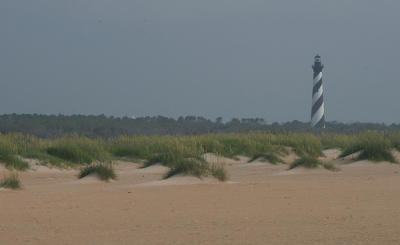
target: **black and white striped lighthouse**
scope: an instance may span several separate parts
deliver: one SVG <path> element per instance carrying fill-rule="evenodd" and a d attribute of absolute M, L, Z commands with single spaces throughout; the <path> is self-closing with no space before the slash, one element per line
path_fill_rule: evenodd
<path fill-rule="evenodd" d="M 312 66 L 313 70 L 313 84 L 312 101 L 311 124 L 312 127 L 323 128 L 325 128 L 325 112 L 323 96 L 322 72 L 322 70 L 324 67 L 321 62 L 321 58 L 318 54 L 314 58 L 314 65 Z"/>

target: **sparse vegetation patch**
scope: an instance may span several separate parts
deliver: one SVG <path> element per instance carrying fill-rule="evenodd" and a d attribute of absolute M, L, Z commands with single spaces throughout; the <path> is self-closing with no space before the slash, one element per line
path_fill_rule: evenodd
<path fill-rule="evenodd" d="M 370 160 L 376 162 L 382 161 L 386 161 L 394 163 L 396 162 L 391 152 L 392 146 L 390 138 L 385 138 L 384 135 L 376 132 L 367 132 L 367 133 L 360 135 L 354 140 L 346 146 L 341 156 L 342 157 L 352 154 L 356 152 L 360 152 L 360 153 L 357 159 L 360 160 Z"/>
<path fill-rule="evenodd" d="M 341 168 L 336 167 L 334 164 L 330 163 L 324 163 L 323 166 L 325 169 L 336 172 L 341 170 L 339 169 Z"/>
<path fill-rule="evenodd" d="M 96 174 L 100 179 L 104 181 L 108 181 L 111 179 L 116 179 L 116 175 L 113 168 L 111 164 L 92 164 L 82 168 L 78 177 L 80 179 L 85 177 L 89 175 Z"/>
<path fill-rule="evenodd" d="M 20 189 L 21 187 L 21 186 L 18 174 L 17 173 L 13 173 L 8 176 L 3 177 L 3 178 L 0 182 L 0 187 L 12 189 Z"/>
<path fill-rule="evenodd" d="M 58 139 L 50 146 L 46 148 L 46 152 L 50 155 L 58 158 L 73 164 L 89 164 L 95 161 L 103 162 L 109 159 L 108 155 L 103 146 L 101 141 L 78 136 L 74 135 L 74 136 L 63 138 Z"/>
<path fill-rule="evenodd" d="M 6 147 L 0 145 L 0 162 L 4 163 L 6 168 L 10 169 L 21 170 L 21 171 L 25 170 L 29 168 L 29 164 L 26 162 L 20 159 L 16 154 Z"/>
<path fill-rule="evenodd" d="M 308 156 L 304 156 L 294 162 L 290 165 L 289 169 L 293 169 L 299 167 L 312 168 L 316 168 L 322 164 L 319 160 L 313 157 Z"/>
<path fill-rule="evenodd" d="M 210 168 L 211 175 L 216 178 L 220 181 L 226 181 L 228 179 L 228 175 L 225 168 L 224 168 L 223 164 L 212 164 Z"/>
<path fill-rule="evenodd" d="M 261 159 L 262 161 L 266 161 L 272 164 L 284 163 L 285 162 L 273 153 L 264 153 L 262 154 L 258 154 L 256 155 L 248 161 L 250 163 L 258 159 Z"/>
<path fill-rule="evenodd" d="M 208 173 L 208 165 L 205 161 L 204 159 L 180 159 L 178 160 L 169 164 L 170 169 L 165 176 L 165 178 L 169 178 L 170 177 L 178 174 L 191 175 L 198 177 L 206 176 Z"/>

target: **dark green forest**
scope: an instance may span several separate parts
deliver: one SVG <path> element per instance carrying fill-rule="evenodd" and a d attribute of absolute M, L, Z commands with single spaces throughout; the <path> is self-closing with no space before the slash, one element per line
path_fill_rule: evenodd
<path fill-rule="evenodd" d="M 117 117 L 101 115 L 94 116 L 92 115 L 50 115 L 28 114 L 8 114 L 4 115 L 0 115 L 0 133 L 6 133 L 17 132 L 32 135 L 43 138 L 54 138 L 71 134 L 77 134 L 81 136 L 108 138 L 115 137 L 121 135 L 195 135 L 209 133 L 244 133 L 258 131 L 274 133 L 311 132 L 319 133 L 323 132 L 332 133 L 344 133 L 348 134 L 364 132 L 368 130 L 391 131 L 400 131 L 400 124 L 393 124 L 389 125 L 374 123 L 363 123 L 359 122 L 347 124 L 338 122 L 327 122 L 326 128 L 317 130 L 311 128 L 308 122 L 294 121 L 282 123 L 267 123 L 264 119 L 258 118 L 254 118 L 232 119 L 225 122 L 221 117 L 214 120 L 207 119 L 203 117 L 191 116 L 180 117 L 176 119 L 162 116 L 133 118 L 125 117 Z"/>

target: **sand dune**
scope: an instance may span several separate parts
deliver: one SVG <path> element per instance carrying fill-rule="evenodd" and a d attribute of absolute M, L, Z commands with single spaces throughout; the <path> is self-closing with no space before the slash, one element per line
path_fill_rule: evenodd
<path fill-rule="evenodd" d="M 210 153 L 206 157 L 211 162 L 225 162 L 230 179 L 226 182 L 220 182 L 212 178 L 198 178 L 190 176 L 176 176 L 165 180 L 161 179 L 169 169 L 161 165 L 140 168 L 141 164 L 118 161 L 115 165 L 118 180 L 108 183 L 100 181 L 93 175 L 78 181 L 76 169 L 63 170 L 34 165 L 35 170 L 20 173 L 24 189 L 17 191 L 11 191 L 0 188 L 0 244 L 112 244 L 238 244 L 400 244 L 400 194 L 400 165 L 365 161 L 354 162 L 354 156 L 341 159 L 335 159 L 341 153 L 337 150 L 326 150 L 321 160 L 340 165 L 341 171 L 333 172 L 320 168 L 311 170 L 299 168 L 288 171 L 288 164 L 275 165 L 258 161 L 247 163 L 248 158 L 241 157 L 237 160 L 216 157 Z M 0 177 L 10 172 L 0 165 Z M 298 158 L 291 152 L 286 158 L 292 160 Z"/>
<path fill-rule="evenodd" d="M 328 162 L 332 161 L 340 157 L 341 151 L 338 149 L 328 149 L 323 151 L 323 157 L 320 157 L 320 160 L 323 162 Z"/>

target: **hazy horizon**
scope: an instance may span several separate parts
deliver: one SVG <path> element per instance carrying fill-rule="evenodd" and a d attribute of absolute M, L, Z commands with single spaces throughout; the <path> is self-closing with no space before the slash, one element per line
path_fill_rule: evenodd
<path fill-rule="evenodd" d="M 5 114 L 0 114 L 0 116 L 10 115 L 14 114 L 18 116 L 23 115 L 27 115 L 50 116 L 86 116 L 91 117 L 104 116 L 110 118 L 117 118 L 124 119 L 122 118 L 136 119 L 150 117 L 159 117 L 157 116 L 165 117 L 171 119 L 177 120 L 181 117 L 185 118 L 186 117 L 192 117 L 190 116 L 198 117 L 202 117 L 206 119 L 206 120 L 210 120 L 214 122 L 218 120 L 219 117 L 211 118 L 213 117 L 204 117 L 200 115 L 189 114 L 185 115 L 174 116 L 156 115 L 144 115 L 140 116 L 130 115 L 118 115 L 96 114 L 77 114 L 43 113 L 7 113 Z M 296 121 L 303 123 L 309 123 L 311 120 L 304 120 L 304 121 L 296 119 L 285 121 L 275 121 L 269 120 L 265 118 L 255 117 L 233 117 L 225 118 L 221 117 L 223 123 L 227 123 L 234 119 L 240 119 L 238 120 L 247 119 L 263 119 L 265 124 L 269 124 L 278 123 L 280 124 L 289 123 Z M 346 124 L 359 123 L 363 123 L 384 124 L 389 127 L 392 123 L 377 122 L 357 121 L 358 120 L 351 121 L 347 121 L 327 120 L 326 123 L 342 123 Z M 400 123 L 394 123 L 395 124 L 400 124 Z"/>
<path fill-rule="evenodd" d="M 213 119 L 220 116 L 224 118 L 263 118 L 268 122 L 309 121 L 311 112 L 312 64 L 314 55 L 319 53 L 325 66 L 324 77 L 326 116 L 327 121 L 400 123 L 400 116 L 397 112 L 400 87 L 397 71 L 399 56 L 400 32 L 395 31 L 400 20 L 398 13 L 400 2 L 387 0 L 379 1 L 364 0 L 323 2 L 314 0 L 295 1 L 227 0 L 216 1 L 160 0 L 85 0 L 53 1 L 3 0 L 0 4 L 0 27 L 2 38 L 0 42 L 0 114 L 16 113 L 59 114 L 82 114 L 116 116 L 152 116 L 161 115 L 169 117 L 192 115 Z"/>

